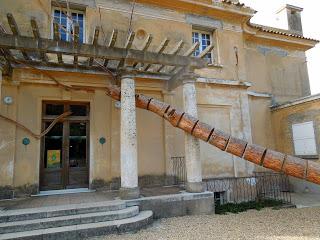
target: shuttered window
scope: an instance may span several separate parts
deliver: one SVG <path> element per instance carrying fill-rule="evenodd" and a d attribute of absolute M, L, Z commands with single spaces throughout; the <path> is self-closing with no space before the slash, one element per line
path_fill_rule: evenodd
<path fill-rule="evenodd" d="M 292 125 L 293 136 L 293 140 L 294 144 L 295 154 L 301 156 L 313 155 L 317 155 L 316 141 L 315 136 L 313 123 L 311 120 L 310 122 L 306 122 Z"/>

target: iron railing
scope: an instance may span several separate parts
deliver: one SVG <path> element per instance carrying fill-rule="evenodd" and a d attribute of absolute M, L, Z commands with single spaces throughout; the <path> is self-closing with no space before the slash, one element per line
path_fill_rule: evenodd
<path fill-rule="evenodd" d="M 174 184 L 177 185 L 182 185 L 186 182 L 187 178 L 186 168 L 185 159 L 184 157 L 171 157 L 171 160 L 172 174 L 174 178 Z"/>
<path fill-rule="evenodd" d="M 215 193 L 215 197 L 220 201 L 217 203 L 222 205 L 228 203 L 240 203 L 245 202 L 258 201 L 266 199 L 273 200 L 277 200 L 281 201 L 285 203 L 291 203 L 291 196 L 290 191 L 289 180 L 287 175 L 275 173 L 267 172 L 263 172 L 259 173 L 255 173 L 254 176 L 246 177 L 238 177 L 214 179 L 204 179 L 205 185 L 207 190 Z"/>
<path fill-rule="evenodd" d="M 203 179 L 207 191 L 215 192 L 216 204 L 236 203 L 258 201 L 265 199 L 274 200 L 278 200 L 288 204 L 291 203 L 291 197 L 289 179 L 287 175 L 278 173 L 268 172 L 256 172 L 253 176 L 245 177 L 233 177 L 219 178 Z M 172 173 L 174 177 L 174 184 L 183 185 L 186 181 L 187 178 L 185 161 L 184 157 L 171 157 Z"/>

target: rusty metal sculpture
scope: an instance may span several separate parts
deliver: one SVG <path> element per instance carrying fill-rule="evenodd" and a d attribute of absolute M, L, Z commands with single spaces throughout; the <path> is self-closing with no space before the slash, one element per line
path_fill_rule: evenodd
<path fill-rule="evenodd" d="M 240 139 L 235 138 L 224 132 L 198 120 L 187 113 L 178 110 L 168 104 L 140 94 L 136 94 L 136 107 L 150 111 L 162 117 L 166 120 L 170 122 L 173 126 L 181 129 L 197 138 L 202 140 L 222 150 L 256 164 L 277 172 L 282 172 L 290 176 L 306 180 L 320 185 L 320 164 L 315 162 L 299 158 L 268 149 L 258 145 L 252 144 Z M 120 101 L 121 99 L 121 93 L 120 88 L 113 86 L 109 86 L 106 94 L 114 99 Z"/>

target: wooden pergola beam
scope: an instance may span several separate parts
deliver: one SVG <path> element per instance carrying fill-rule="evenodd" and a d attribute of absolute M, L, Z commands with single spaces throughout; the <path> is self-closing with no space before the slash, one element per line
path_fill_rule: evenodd
<path fill-rule="evenodd" d="M 147 51 L 150 46 L 152 42 L 153 38 L 151 34 L 149 34 L 143 45 L 142 49 L 140 50 L 144 52 Z M 135 69 L 138 64 L 138 62 L 136 62 L 132 65 L 133 69 L 134 67 Z"/>
<path fill-rule="evenodd" d="M 18 36 L 20 35 L 20 31 L 19 30 L 16 22 L 12 14 L 10 13 L 8 13 L 7 16 L 8 22 L 11 30 L 13 34 L 13 35 Z M 29 60 L 30 59 L 27 53 L 25 52 L 27 51 L 21 50 L 21 52 L 23 56 L 26 60 Z"/>
<path fill-rule="evenodd" d="M 31 25 L 34 37 L 34 38 L 39 40 L 41 38 L 40 33 L 37 22 L 36 21 L 34 17 L 32 17 L 31 20 Z M 40 52 L 40 56 L 41 60 L 47 62 L 48 60 L 48 58 L 44 52 Z"/>
<path fill-rule="evenodd" d="M 127 50 L 131 48 L 135 37 L 135 33 L 134 32 L 130 32 L 130 33 L 125 44 L 124 48 Z M 119 68 L 123 67 L 125 63 L 125 59 L 121 59 L 119 63 L 117 68 L 119 69 Z"/>
<path fill-rule="evenodd" d="M 181 84 L 183 80 L 181 76 L 183 76 L 186 72 L 190 71 L 190 68 L 186 67 L 183 67 L 175 74 L 174 75 L 167 84 L 167 90 L 170 91 L 181 85 Z M 197 57 L 198 59 L 202 59 L 205 58 L 206 55 L 211 52 L 214 47 L 213 45 L 210 45 L 200 53 Z M 186 52 L 186 54 L 190 54 L 191 55 L 196 49 L 197 48 L 196 45 L 193 45 L 191 49 Z M 171 71 L 172 73 L 176 68 L 176 67 Z"/>
<path fill-rule="evenodd" d="M 181 50 L 183 48 L 184 44 L 183 40 L 181 40 L 171 52 L 169 52 L 170 55 L 174 55 L 178 54 Z M 161 72 L 161 71 L 165 66 L 166 65 L 161 65 L 159 69 L 158 68 L 157 72 Z"/>
<path fill-rule="evenodd" d="M 101 67 L 94 65 L 89 67 L 86 63 L 86 65 L 78 65 L 75 69 L 74 64 L 66 63 L 62 65 L 58 63 L 50 62 L 44 63 L 46 62 L 39 61 L 29 60 L 31 61 L 23 60 L 19 60 L 19 62 L 14 63 L 11 65 L 15 68 L 29 69 L 30 67 L 28 66 L 32 66 L 45 71 L 71 72 L 78 73 L 87 73 L 91 74 L 104 75 L 105 77 L 105 72 Z M 136 73 L 136 77 L 139 78 L 146 78 L 151 79 L 149 78 L 160 80 L 168 81 L 171 77 L 171 75 L 166 73 L 146 72 L 137 69 Z M 111 72 L 116 73 L 116 69 L 110 69 Z"/>
<path fill-rule="evenodd" d="M 209 53 L 213 50 L 214 46 L 212 45 L 210 45 L 200 53 L 198 57 L 201 58 L 203 58 Z"/>
<path fill-rule="evenodd" d="M 94 33 L 93 41 L 92 45 L 95 46 L 98 44 L 98 41 L 100 29 L 99 27 L 96 27 Z M 93 57 L 90 57 L 88 64 L 90 66 L 92 66 L 94 59 Z"/>
<path fill-rule="evenodd" d="M 169 39 L 165 38 L 162 43 L 161 43 L 156 51 L 157 54 L 162 54 L 168 45 L 169 43 Z M 148 70 L 151 66 L 153 64 L 147 64 L 144 69 L 144 71 L 148 71 Z"/>
<path fill-rule="evenodd" d="M 54 22 L 53 24 L 54 32 L 54 41 L 60 41 L 60 37 L 61 39 L 60 34 L 59 27 L 58 23 Z M 57 52 L 57 58 L 59 63 L 62 64 L 63 64 L 62 54 L 59 52 Z M 45 52 L 47 51 L 42 51 Z"/>
<path fill-rule="evenodd" d="M 201 44 L 198 42 L 194 43 L 183 55 L 183 56 L 188 57 L 190 57 L 196 50 L 199 46 Z M 174 72 L 177 68 L 178 67 L 173 67 L 170 71 L 170 73 L 174 73 Z"/>
<path fill-rule="evenodd" d="M 12 60 L 14 59 L 10 51 L 11 50 L 5 49 L 0 49 L 1 56 L 2 54 L 3 56 L 7 62 L 9 66 L 7 67 L 11 70 L 12 70 L 11 61 Z M 6 31 L 2 24 L 0 22 L 0 36 L 6 34 Z"/>
<path fill-rule="evenodd" d="M 110 48 L 114 47 L 117 39 L 118 34 L 118 30 L 114 29 L 110 38 L 110 40 L 108 46 Z M 109 60 L 107 59 L 105 59 L 104 64 L 105 67 L 107 67 Z"/>
<path fill-rule="evenodd" d="M 79 24 L 75 24 L 74 27 L 74 31 L 73 42 L 76 48 L 77 45 L 78 47 L 79 41 L 79 34 L 80 28 Z M 74 65 L 77 66 L 78 64 L 78 56 L 74 56 Z"/>
<path fill-rule="evenodd" d="M 182 56 L 191 56 L 196 50 L 199 46 L 200 44 L 201 43 L 197 42 L 193 44 L 190 49 L 186 51 L 186 53 Z"/>
<path fill-rule="evenodd" d="M 31 37 L 21 36 L 16 36 L 9 34 L 4 34 L 0 36 L 0 48 L 8 49 L 25 50 L 32 52 L 38 51 L 60 55 L 62 61 L 62 54 L 68 55 L 88 57 L 107 59 L 118 60 L 125 59 L 129 62 L 140 62 L 150 64 L 159 64 L 173 66 L 181 66 L 179 67 L 189 66 L 193 68 L 204 68 L 207 64 L 205 60 L 195 58 L 176 55 L 163 54 L 159 54 L 159 52 L 144 52 L 140 50 L 119 48 L 113 47 L 112 48 L 98 45 L 94 46 L 90 44 L 80 44 L 76 49 L 72 43 L 58 40 L 55 38 L 54 40 L 48 39 L 41 39 L 41 41 L 35 41 L 35 39 Z"/>

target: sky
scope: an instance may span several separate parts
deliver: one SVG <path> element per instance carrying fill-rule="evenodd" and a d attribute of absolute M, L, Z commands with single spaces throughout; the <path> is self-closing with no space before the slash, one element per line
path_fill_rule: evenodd
<path fill-rule="evenodd" d="M 296 6 L 302 7 L 304 9 L 302 13 L 302 21 L 304 36 L 320 40 L 320 0 L 240 0 L 240 2 L 245 4 L 258 11 L 258 12 L 251 20 L 251 22 L 268 26 L 276 27 L 275 14 L 276 11 L 286 4 L 290 4 Z M 311 93 L 314 94 L 320 93 L 320 43 L 316 45 L 316 47 L 308 51 L 307 52 L 307 57 L 309 76 L 310 81 Z"/>

